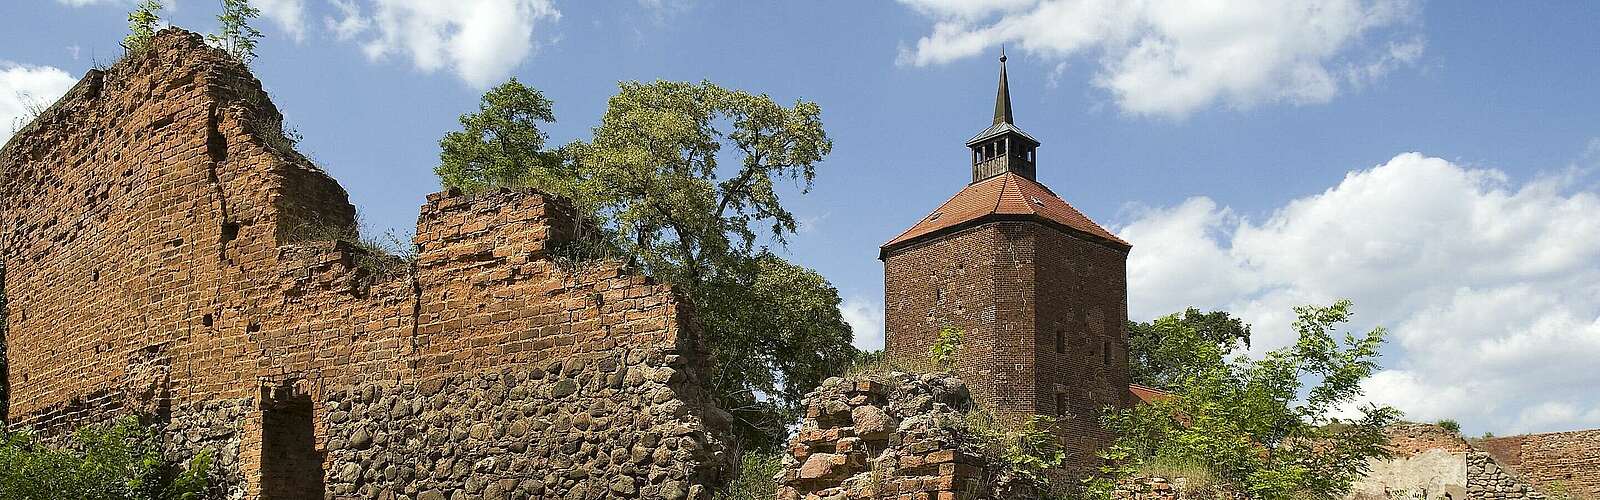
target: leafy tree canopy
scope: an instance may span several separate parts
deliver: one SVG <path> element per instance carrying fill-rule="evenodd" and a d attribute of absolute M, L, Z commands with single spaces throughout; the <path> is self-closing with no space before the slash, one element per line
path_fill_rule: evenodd
<path fill-rule="evenodd" d="M 555 121 L 551 102 L 540 92 L 513 79 L 490 90 L 482 97 L 478 112 L 462 115 L 459 120 L 463 130 L 447 133 L 441 141 L 441 163 L 435 170 L 443 185 L 474 191 L 497 186 L 538 186 L 559 194 L 572 195 L 574 187 L 570 183 L 577 180 L 575 172 L 564 168 L 560 152 L 543 150 L 548 137 L 538 126 Z"/>
<path fill-rule="evenodd" d="M 1342 300 L 1326 307 L 1308 306 L 1295 308 L 1298 319 L 1292 324 L 1299 341 L 1294 345 L 1267 353 L 1262 359 L 1225 358 L 1230 349 L 1199 327 L 1204 324 L 1173 315 L 1156 320 L 1154 326 L 1162 332 L 1162 349 L 1190 353 L 1165 369 L 1175 394 L 1172 398 L 1109 414 L 1105 421 L 1120 437 L 1105 454 L 1108 476 L 1093 483 L 1102 494 L 1112 478 L 1130 472 L 1146 460 L 1201 464 L 1254 499 L 1341 498 L 1354 480 L 1367 471 L 1368 458 L 1386 456 L 1383 428 L 1399 419 L 1399 412 L 1389 407 L 1362 407 L 1359 419 L 1337 419 L 1334 411 L 1360 394 L 1360 383 L 1372 375 L 1385 332 L 1381 327 L 1363 335 L 1345 334 L 1340 342 L 1335 331 L 1351 317 L 1350 302 Z"/>
<path fill-rule="evenodd" d="M 604 251 L 625 256 L 657 278 L 678 285 L 692 301 L 714 359 L 711 389 L 735 418 L 736 430 L 748 447 L 774 447 L 781 443 L 787 424 L 797 416 L 804 392 L 845 367 L 854 356 L 849 325 L 840 318 L 838 291 L 817 273 L 782 259 L 757 242 L 763 238 L 781 245 L 798 228 L 797 218 L 782 205 L 778 187 L 788 179 L 801 194 L 809 191 L 818 165 L 833 147 L 822 127 L 820 106 L 804 100 L 785 107 L 767 96 L 723 88 L 708 82 L 623 82 L 589 140 L 549 149 L 539 125 L 555 121 L 550 102 L 537 91 L 513 80 L 488 91 L 476 112 L 461 117 L 462 130 L 444 136 L 439 169 L 442 185 L 471 191 L 500 186 L 529 186 L 570 199 L 599 231 Z"/>
<path fill-rule="evenodd" d="M 1134 383 L 1161 389 L 1173 388 L 1191 354 L 1187 347 L 1176 342 L 1167 342 L 1168 338 L 1176 336 L 1195 336 L 1211 345 L 1215 345 L 1223 356 L 1232 354 L 1241 347 L 1248 348 L 1250 344 L 1250 326 L 1222 311 L 1203 312 L 1191 307 L 1180 313 L 1149 322 L 1128 322 L 1130 372 Z"/>

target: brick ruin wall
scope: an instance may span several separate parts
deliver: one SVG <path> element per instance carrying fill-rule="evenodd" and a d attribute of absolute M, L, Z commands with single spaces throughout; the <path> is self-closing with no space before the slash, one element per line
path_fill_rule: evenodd
<path fill-rule="evenodd" d="M 1485 449 L 1483 440 L 1467 441 L 1454 432 L 1432 424 L 1397 424 L 1387 429 L 1388 447 L 1393 454 L 1390 458 L 1369 461 L 1369 474 L 1356 482 L 1348 500 L 1385 500 L 1394 498 L 1419 499 L 1537 499 L 1554 498 L 1587 499 L 1596 496 L 1579 491 L 1551 489 L 1552 484 L 1535 482 L 1534 477 L 1524 474 Z M 1556 495 L 1556 491 L 1564 491 L 1567 495 Z"/>
<path fill-rule="evenodd" d="M 1086 471 L 1098 465 L 1095 455 L 1112 437 L 1097 423 L 1103 408 L 1123 405 L 1128 391 L 1125 252 L 1075 236 L 1053 227 L 1030 221 L 996 221 L 895 251 L 885 257 L 887 357 L 900 361 L 925 360 L 940 328 L 950 325 L 965 330 L 963 350 L 958 354 L 958 373 L 969 382 L 976 399 L 986 406 L 1061 417 L 1062 438 L 1067 441 L 1070 463 Z"/>
<path fill-rule="evenodd" d="M 247 69 L 190 33 L 170 28 L 157 35 L 151 48 L 88 76 L 0 150 L 0 255 L 7 267 L 11 423 L 56 432 L 121 414 L 142 414 L 168 426 L 173 454 L 211 447 L 227 480 L 219 493 L 247 498 L 514 498 L 707 497 L 732 459 L 722 436 L 728 420 L 698 388 L 702 358 L 690 312 L 673 290 L 608 261 L 569 262 L 552 256 L 553 247 L 573 238 L 575 219 L 565 203 L 531 191 L 430 195 L 418 216 L 415 263 L 385 258 L 331 237 L 354 231 L 354 211 L 341 187 L 283 140 L 280 116 Z"/>
<path fill-rule="evenodd" d="M 789 444 L 783 468 L 778 475 L 778 500 L 863 499 L 897 498 L 911 500 L 970 500 L 1002 498 L 988 479 L 987 462 L 959 425 L 974 402 L 963 380 L 950 375 L 889 373 L 829 379 L 807 396 L 807 414 Z"/>
<path fill-rule="evenodd" d="M 1600 498 L 1600 429 L 1594 430 L 1513 436 L 1476 440 L 1473 444 L 1486 452 L 1506 468 L 1510 469 L 1549 492 L 1561 491 L 1579 498 Z"/>

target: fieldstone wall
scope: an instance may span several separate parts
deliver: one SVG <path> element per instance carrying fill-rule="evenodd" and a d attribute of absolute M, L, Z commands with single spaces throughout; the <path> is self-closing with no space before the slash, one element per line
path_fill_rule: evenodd
<path fill-rule="evenodd" d="M 249 399 L 207 401 L 192 403 L 193 407 L 174 409 L 182 418 L 169 420 L 164 430 L 167 439 L 166 454 L 171 460 L 182 460 L 208 449 L 212 458 L 208 498 L 234 500 L 244 497 L 243 480 L 240 464 L 243 424 L 254 411 L 257 405 Z"/>
<path fill-rule="evenodd" d="M 1480 451 L 1473 451 L 1466 454 L 1467 465 L 1467 498 L 1476 500 L 1481 499 L 1519 499 L 1542 500 L 1549 497 L 1537 491 L 1531 485 L 1499 465 L 1489 453 Z M 1592 498 L 1584 495 L 1572 498 Z"/>
<path fill-rule="evenodd" d="M 706 486 L 715 472 L 702 465 L 717 462 L 717 444 L 702 425 L 684 418 L 690 414 L 675 389 L 684 381 L 685 359 L 659 350 L 639 349 L 593 359 L 573 359 L 525 368 L 442 376 L 413 383 L 361 385 L 327 395 L 331 463 L 329 490 L 337 498 L 450 498 L 459 494 L 487 500 L 558 498 L 707 498 Z"/>
<path fill-rule="evenodd" d="M 974 403 L 965 383 L 949 373 L 915 375 L 895 372 L 829 379 L 807 396 L 807 415 L 790 444 L 784 468 L 778 476 L 780 500 L 850 499 L 887 498 L 953 500 L 1038 498 L 1040 490 L 1029 482 L 1010 476 L 984 456 L 978 441 L 969 436 L 963 424 Z"/>
<path fill-rule="evenodd" d="M 248 68 L 186 30 L 164 29 L 149 48 L 90 74 L 0 150 L 0 257 L 6 264 L 11 424 L 57 433 L 126 413 L 150 417 L 172 430 L 174 456 L 211 448 L 225 479 L 219 495 L 236 498 L 470 498 L 497 492 L 528 498 L 706 497 L 736 455 L 721 438 L 729 419 L 699 390 L 705 355 L 692 314 L 672 287 L 655 282 L 617 261 L 566 258 L 560 250 L 581 232 L 569 202 L 531 190 L 430 194 L 418 215 L 413 259 L 381 255 L 354 243 L 355 211 L 339 184 L 295 150 L 281 132 L 282 118 Z"/>

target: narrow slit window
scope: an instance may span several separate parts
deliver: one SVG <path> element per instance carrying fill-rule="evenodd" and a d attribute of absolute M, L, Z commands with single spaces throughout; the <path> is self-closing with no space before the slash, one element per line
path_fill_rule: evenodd
<path fill-rule="evenodd" d="M 1057 330 L 1055 337 L 1055 349 L 1057 353 L 1066 353 L 1066 335 L 1064 330 Z"/>
<path fill-rule="evenodd" d="M 1112 350 L 1111 342 L 1108 340 L 1103 342 L 1103 363 L 1106 365 L 1110 365 L 1112 360 L 1112 355 L 1111 348 Z"/>

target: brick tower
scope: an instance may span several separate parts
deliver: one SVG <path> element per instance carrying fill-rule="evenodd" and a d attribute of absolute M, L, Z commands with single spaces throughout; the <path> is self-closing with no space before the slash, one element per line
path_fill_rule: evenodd
<path fill-rule="evenodd" d="M 972 183 L 881 248 L 880 259 L 885 262 L 886 352 L 891 359 L 924 360 L 939 331 L 947 325 L 965 330 L 965 341 L 956 367 L 979 401 L 1002 413 L 1027 413 L 1063 416 L 1064 438 L 1074 464 L 1086 466 L 1109 436 L 1096 424 L 1102 408 L 1124 404 L 1130 399 L 1125 325 L 1127 317 L 1125 261 L 1131 246 L 1094 222 L 1035 180 L 1038 141 L 1014 124 L 1003 54 L 993 124 L 965 144 L 971 149 Z"/>

